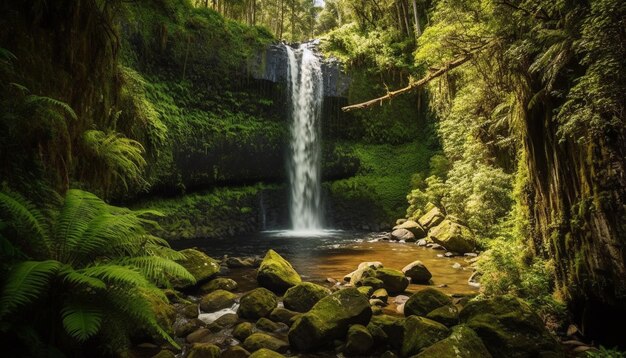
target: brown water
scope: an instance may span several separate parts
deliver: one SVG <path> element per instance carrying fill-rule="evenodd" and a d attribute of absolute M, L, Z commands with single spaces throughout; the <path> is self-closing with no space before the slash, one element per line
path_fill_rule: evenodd
<path fill-rule="evenodd" d="M 366 233 L 335 231 L 328 231 L 320 235 L 292 235 L 288 232 L 270 232 L 248 237 L 217 240 L 197 240 L 172 243 L 175 248 L 196 246 L 212 257 L 219 258 L 225 255 L 232 256 L 263 256 L 268 249 L 272 248 L 288 260 L 306 281 L 324 283 L 328 277 L 341 282 L 344 276 L 356 269 L 359 263 L 367 261 L 379 261 L 386 267 L 400 270 L 406 265 L 416 260 L 422 261 L 432 274 L 432 285 L 410 285 L 407 291 L 412 292 L 428 287 L 436 287 L 449 294 L 474 294 L 478 291 L 467 283 L 472 271 L 468 257 L 441 257 L 446 252 L 418 246 L 414 243 L 402 243 L 380 240 L 380 233 Z M 240 292 L 256 287 L 256 272 L 252 269 L 234 269 L 227 275 L 239 282 Z M 452 267 L 456 263 L 460 264 L 459 268 Z"/>

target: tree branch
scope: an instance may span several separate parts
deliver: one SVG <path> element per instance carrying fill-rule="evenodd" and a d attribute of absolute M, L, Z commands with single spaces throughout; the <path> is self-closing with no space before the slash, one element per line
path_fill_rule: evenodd
<path fill-rule="evenodd" d="M 394 91 L 387 91 L 386 95 L 364 102 L 343 107 L 341 108 L 344 112 L 371 107 L 377 104 L 382 105 L 384 101 L 390 100 L 399 95 L 419 88 L 436 78 L 463 64 L 473 58 L 474 54 L 479 50 L 484 48 L 486 45 L 476 50 L 470 52 L 452 61 L 445 64 L 434 71 L 431 70 L 425 77 L 416 82 L 410 82 L 408 86 Z"/>

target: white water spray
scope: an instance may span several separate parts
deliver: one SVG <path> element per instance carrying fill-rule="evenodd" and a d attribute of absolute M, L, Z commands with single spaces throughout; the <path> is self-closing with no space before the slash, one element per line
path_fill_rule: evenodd
<path fill-rule="evenodd" d="M 285 45 L 288 56 L 288 73 L 291 96 L 291 112 L 292 118 L 289 169 L 290 191 L 290 214 L 293 231 L 316 231 L 322 229 L 321 206 L 321 171 L 320 164 L 321 154 L 320 135 L 321 129 L 320 122 L 323 93 L 321 62 L 314 52 L 308 48 L 306 43 L 295 50 Z"/>

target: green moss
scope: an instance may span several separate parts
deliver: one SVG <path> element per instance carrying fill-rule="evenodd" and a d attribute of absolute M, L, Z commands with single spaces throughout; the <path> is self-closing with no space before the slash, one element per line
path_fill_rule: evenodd
<path fill-rule="evenodd" d="M 258 288 L 248 292 L 241 297 L 240 304 L 237 314 L 242 318 L 257 319 L 269 316 L 272 311 L 277 307 L 278 301 L 277 297 L 270 291 L 264 288 Z"/>
<path fill-rule="evenodd" d="M 319 285 L 307 282 L 304 282 L 288 289 L 285 293 L 283 301 L 285 308 L 298 312 L 308 312 L 317 302 L 331 293 L 329 289 Z"/>
<path fill-rule="evenodd" d="M 272 291 L 278 293 L 282 293 L 291 287 L 300 284 L 302 281 L 300 275 L 295 270 L 289 262 L 273 250 L 270 249 L 266 254 L 257 272 L 257 279 L 259 286 L 267 288 Z"/>
<path fill-rule="evenodd" d="M 177 262 L 192 274 L 198 283 L 205 281 L 215 276 L 219 272 L 220 266 L 219 262 L 211 258 L 202 252 L 194 249 L 186 249 L 179 252 L 185 255 L 186 258 Z M 175 287 L 183 288 L 188 285 L 185 285 L 175 284 Z"/>

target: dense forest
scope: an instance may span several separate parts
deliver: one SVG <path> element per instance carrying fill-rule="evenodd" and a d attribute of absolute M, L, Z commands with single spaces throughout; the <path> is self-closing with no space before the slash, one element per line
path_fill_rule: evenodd
<path fill-rule="evenodd" d="M 0 337 L 6 357 L 280 357 L 284 356 L 467 357 L 626 357 L 626 336 L 620 324 L 626 320 L 626 2 L 617 0 L 274 0 L 7 0 L 0 2 Z"/>

